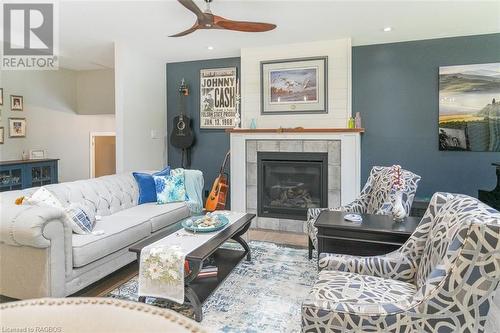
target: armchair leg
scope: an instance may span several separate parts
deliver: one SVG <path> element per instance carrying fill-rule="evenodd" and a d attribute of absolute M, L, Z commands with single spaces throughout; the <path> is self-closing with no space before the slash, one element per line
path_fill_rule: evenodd
<path fill-rule="evenodd" d="M 313 245 L 311 238 L 308 235 L 308 258 L 311 259 L 312 259 Z"/>

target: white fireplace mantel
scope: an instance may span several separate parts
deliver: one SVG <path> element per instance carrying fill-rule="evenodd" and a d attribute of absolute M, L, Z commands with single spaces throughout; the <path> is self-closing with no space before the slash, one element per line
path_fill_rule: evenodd
<path fill-rule="evenodd" d="M 358 196 L 360 189 L 360 159 L 361 155 L 360 140 L 360 136 L 363 130 L 341 129 L 300 129 L 296 130 L 292 129 L 287 130 L 283 129 L 269 130 L 261 129 L 253 130 L 239 129 L 237 130 L 229 130 L 230 134 L 230 142 L 231 158 L 230 160 L 231 172 L 230 182 L 231 186 L 231 209 L 237 211 L 250 211 L 247 208 L 247 141 L 251 140 L 264 141 L 304 141 L 302 142 L 318 141 L 318 147 L 323 142 L 340 141 L 340 202 L 342 205 L 350 203 Z M 314 151 L 314 143 L 308 145 Z"/>

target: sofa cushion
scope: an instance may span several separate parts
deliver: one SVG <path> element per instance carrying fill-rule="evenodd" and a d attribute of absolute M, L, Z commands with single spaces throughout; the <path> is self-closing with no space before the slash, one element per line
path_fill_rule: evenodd
<path fill-rule="evenodd" d="M 308 297 L 304 302 L 302 306 L 314 311 L 333 311 L 348 312 L 360 314 L 377 314 L 390 312 L 407 306 L 410 304 L 412 296 L 416 293 L 416 287 L 412 284 L 400 281 L 372 276 L 336 271 L 326 271 L 324 270 L 319 273 L 318 279 Z"/>
<path fill-rule="evenodd" d="M 93 234 L 83 235 L 73 234 L 72 238 L 73 256 L 73 267 L 81 267 L 110 254 L 126 247 L 150 235 L 151 233 L 151 224 L 147 216 L 129 216 L 125 217 L 114 215 L 104 217 L 97 222 L 94 229 L 97 233 Z M 97 231 L 102 232 L 102 234 L 98 233 Z"/>
<path fill-rule="evenodd" d="M 148 203 L 133 207 L 119 212 L 113 215 L 114 216 L 126 219 L 127 217 L 136 218 L 140 217 L 149 220 L 151 223 L 151 232 L 155 232 L 163 228 L 173 224 L 189 216 L 190 214 L 186 202 L 178 202 L 174 203 L 170 203 L 161 205 L 154 203 Z"/>

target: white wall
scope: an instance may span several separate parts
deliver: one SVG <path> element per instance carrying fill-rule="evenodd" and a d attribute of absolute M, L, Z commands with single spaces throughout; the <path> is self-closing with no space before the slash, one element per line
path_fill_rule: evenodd
<path fill-rule="evenodd" d="M 101 70 L 86 70 L 78 71 L 76 84 L 77 94 L 77 113 L 82 114 L 114 114 L 115 110 L 115 97 L 114 74 L 114 69 L 103 69 Z"/>
<path fill-rule="evenodd" d="M 117 164 L 117 172 L 137 170 L 148 170 L 159 169 L 164 165 L 165 159 L 166 105 L 166 63 L 164 59 L 153 57 L 135 43 L 125 43 L 115 42 L 115 84 Z"/>
<path fill-rule="evenodd" d="M 298 126 L 307 127 L 326 128 L 339 127 L 343 128 L 347 127 L 347 120 L 351 115 L 351 39 L 330 40 L 296 44 L 280 45 L 269 47 L 245 48 L 241 49 L 241 58 L 242 126 L 249 127 L 252 118 L 256 119 L 258 128 L 296 127 Z M 308 57 L 316 56 L 328 56 L 328 114 L 294 115 L 269 115 L 261 116 L 260 111 L 260 61 Z"/>
<path fill-rule="evenodd" d="M 2 78 L 0 86 L 4 87 L 4 104 L 2 108 L 1 126 L 5 127 L 5 143 L 0 146 L 0 160 L 7 160 L 20 159 L 23 150 L 27 152 L 31 149 L 46 149 L 49 158 L 59 158 L 59 182 L 89 178 L 89 133 L 93 131 L 114 131 L 114 115 L 79 115 L 75 112 L 77 103 L 76 84 L 77 72 L 69 70 L 61 69 L 57 71 L 2 71 Z M 27 119 L 27 138 L 8 138 L 8 117 L 21 117 Z M 10 94 L 24 96 L 24 111 L 10 111 Z"/>

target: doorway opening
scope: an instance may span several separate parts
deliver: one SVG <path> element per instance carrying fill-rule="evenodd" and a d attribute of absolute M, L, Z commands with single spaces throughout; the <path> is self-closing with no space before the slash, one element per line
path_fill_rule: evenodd
<path fill-rule="evenodd" d="M 116 173 L 116 134 L 113 132 L 92 132 L 90 135 L 90 178 L 100 177 L 106 175 L 111 175 Z"/>

